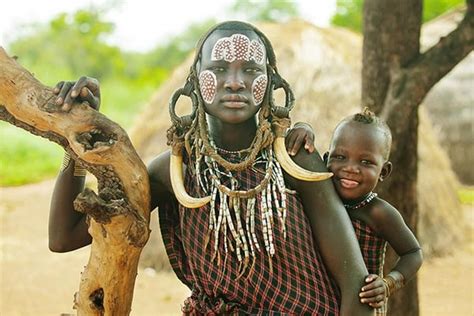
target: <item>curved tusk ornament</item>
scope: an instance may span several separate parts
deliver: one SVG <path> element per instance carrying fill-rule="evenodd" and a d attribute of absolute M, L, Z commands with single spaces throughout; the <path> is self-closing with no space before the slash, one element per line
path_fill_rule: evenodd
<path fill-rule="evenodd" d="M 285 144 L 285 137 L 276 137 L 273 144 L 276 157 L 282 168 L 289 174 L 295 178 L 300 180 L 309 181 L 320 181 L 325 180 L 333 176 L 333 173 L 329 172 L 315 172 L 307 170 L 301 167 L 294 162 L 291 158 L 287 152 Z"/>
<path fill-rule="evenodd" d="M 170 177 L 173 190 L 176 197 L 179 203 L 188 208 L 198 208 L 203 206 L 210 202 L 211 198 L 210 196 L 199 198 L 195 198 L 190 196 L 186 191 L 184 185 L 183 177 L 182 156 L 178 155 L 172 153 L 170 157 Z"/>

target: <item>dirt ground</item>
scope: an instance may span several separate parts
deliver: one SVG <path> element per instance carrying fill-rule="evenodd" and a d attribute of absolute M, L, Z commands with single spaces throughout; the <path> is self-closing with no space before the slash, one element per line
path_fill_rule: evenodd
<path fill-rule="evenodd" d="M 49 201 L 53 184 L 52 180 L 40 183 L 14 188 L 0 188 L 0 316 L 25 315 L 57 315 L 74 312 L 72 308 L 73 294 L 78 287 L 81 272 L 88 259 L 89 247 L 74 252 L 63 254 L 56 254 L 49 251 L 47 245 L 47 228 Z M 421 315 L 474 315 L 473 269 L 474 257 L 473 227 L 471 224 L 469 243 L 454 252 L 451 256 L 433 259 L 425 262 L 419 273 L 419 286 Z M 159 315 L 180 315 L 180 305 L 189 292 L 172 273 L 155 273 L 152 269 L 140 270 L 136 282 L 132 314 L 136 316 Z M 474 211 L 472 207 L 466 207 L 466 218 L 472 225 Z"/>

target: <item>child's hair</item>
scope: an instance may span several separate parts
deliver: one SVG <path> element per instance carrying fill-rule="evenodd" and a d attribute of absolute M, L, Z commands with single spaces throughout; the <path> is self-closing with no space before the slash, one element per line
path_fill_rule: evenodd
<path fill-rule="evenodd" d="M 381 131 L 385 138 L 385 144 L 384 159 L 388 160 L 390 153 L 392 138 L 391 130 L 384 120 L 376 116 L 374 112 L 370 111 L 368 107 L 365 107 L 362 111 L 353 115 L 349 116 L 342 120 L 340 124 L 344 122 L 354 121 L 360 123 L 365 124 L 372 125 Z"/>

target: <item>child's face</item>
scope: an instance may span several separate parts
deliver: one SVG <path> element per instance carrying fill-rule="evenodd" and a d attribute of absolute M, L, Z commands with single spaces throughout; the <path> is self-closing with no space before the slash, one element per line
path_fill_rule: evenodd
<path fill-rule="evenodd" d="M 205 103 L 206 112 L 226 123 L 238 123 L 246 121 L 257 113 L 263 100 L 267 86 L 266 53 L 264 45 L 255 33 L 250 31 L 237 33 L 231 31 L 215 30 L 204 43 L 198 70 L 200 91 Z"/>
<path fill-rule="evenodd" d="M 350 121 L 340 124 L 334 133 L 329 153 L 327 164 L 328 169 L 334 173 L 333 180 L 336 190 L 343 201 L 352 201 L 357 200 L 363 197 L 375 188 L 379 179 L 388 176 L 391 170 L 391 164 L 383 158 L 386 150 L 386 139 L 382 132 L 376 127 L 358 122 Z"/>

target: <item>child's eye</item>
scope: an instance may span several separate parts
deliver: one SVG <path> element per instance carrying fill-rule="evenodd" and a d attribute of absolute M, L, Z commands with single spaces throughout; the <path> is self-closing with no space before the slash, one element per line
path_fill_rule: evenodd
<path fill-rule="evenodd" d="M 370 161 L 365 159 L 361 161 L 362 164 L 366 165 L 370 165 L 373 163 Z"/>
<path fill-rule="evenodd" d="M 343 160 L 345 157 L 342 155 L 335 155 L 331 158 L 338 160 Z"/>

